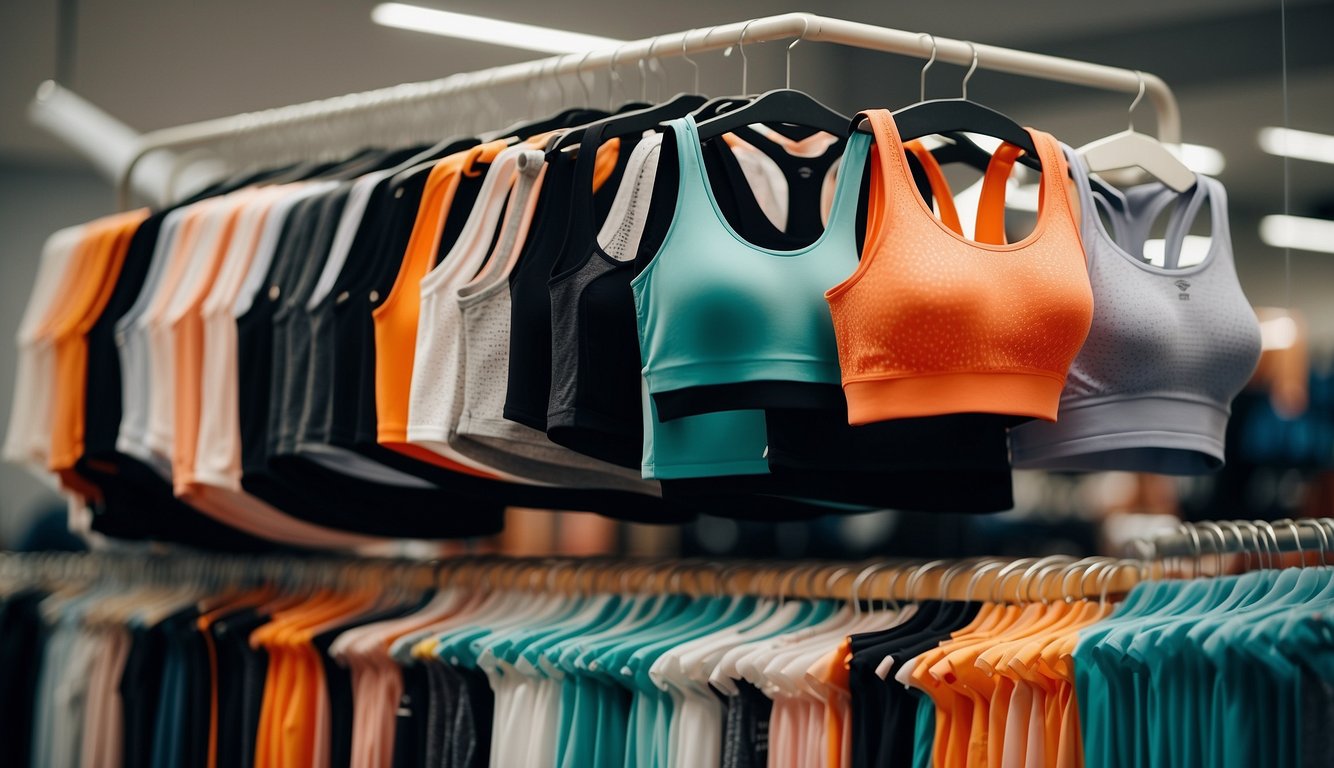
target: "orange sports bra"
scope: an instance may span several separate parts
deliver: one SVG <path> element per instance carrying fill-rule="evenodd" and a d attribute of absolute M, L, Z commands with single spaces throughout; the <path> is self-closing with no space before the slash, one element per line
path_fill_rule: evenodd
<path fill-rule="evenodd" d="M 1067 371 L 1088 333 L 1094 305 L 1076 218 L 1065 194 L 1066 163 L 1058 143 L 1050 135 L 1029 129 L 1040 156 L 1042 175 L 1037 221 L 1031 234 L 1016 243 L 1004 244 L 1002 206 L 992 203 L 1003 190 L 1008 168 L 1018 156 L 1017 147 L 1001 145 L 985 180 L 976 241 L 959 235 L 956 214 L 942 202 L 942 219 L 938 219 L 916 190 L 891 113 L 886 110 L 864 111 L 874 137 L 866 241 L 859 267 L 847 280 L 825 292 L 832 313 L 850 424 L 957 413 L 987 413 L 1054 421 Z"/>

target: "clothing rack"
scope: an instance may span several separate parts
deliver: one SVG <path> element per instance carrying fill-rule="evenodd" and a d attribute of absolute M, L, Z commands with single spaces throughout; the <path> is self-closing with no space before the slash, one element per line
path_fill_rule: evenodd
<path fill-rule="evenodd" d="M 1060 555 L 1041 558 L 847 562 L 809 561 L 784 563 L 674 559 L 467 556 L 435 561 L 328 557 L 228 556 L 183 551 L 149 554 L 137 550 L 84 553 L 0 553 L 0 590 L 6 582 L 83 582 L 178 585 L 191 583 L 211 587 L 265 583 L 286 587 L 302 586 L 336 588 L 373 584 L 392 589 L 423 589 L 455 583 L 530 591 L 663 593 L 674 592 L 691 595 L 730 594 L 817 599 L 892 601 L 935 599 L 1026 601 L 1119 595 L 1155 573 L 1144 561 L 1097 557 L 1079 559 Z"/>
<path fill-rule="evenodd" d="M 654 591 L 676 589 L 693 594 L 709 594 L 723 590 L 760 595 L 844 599 L 928 599 L 946 597 L 961 599 L 998 590 L 1008 599 L 1058 598 L 1126 592 L 1141 580 L 1181 575 L 1160 562 L 1167 558 L 1220 554 L 1298 552 L 1312 555 L 1301 560 L 1324 564 L 1334 553 L 1334 517 L 1275 521 L 1207 521 L 1182 524 L 1177 532 L 1139 540 L 1134 546 L 1139 556 L 1128 558 L 1054 556 L 1013 560 L 983 557 L 962 560 L 800 561 L 787 562 L 544 556 L 536 557 L 469 555 L 440 560 L 283 555 L 239 556 L 130 546 L 87 553 L 40 553 L 0 552 L 0 587 L 12 580 L 86 581 L 91 580 L 150 581 L 171 584 L 190 581 L 218 584 L 261 581 L 280 584 L 339 585 L 370 577 L 387 586 L 425 588 L 455 579 L 476 579 L 513 588 Z M 1012 578 L 1039 578 L 1022 590 Z M 549 580 L 535 579 L 535 573 L 551 573 Z"/>
<path fill-rule="evenodd" d="M 231 139 L 290 133 L 388 110 L 436 105 L 460 95 L 497 86 L 602 70 L 613 71 L 618 64 L 707 52 L 742 45 L 790 39 L 830 43 L 951 63 L 988 70 L 1124 93 L 1148 95 L 1156 110 L 1158 139 L 1173 146 L 1181 141 L 1180 111 L 1174 94 L 1162 79 L 1150 73 L 866 24 L 807 13 L 790 13 L 629 41 L 615 48 L 553 57 L 448 76 L 437 80 L 412 83 L 167 128 L 145 134 L 116 182 L 120 209 L 130 208 L 130 176 L 143 156 L 157 150 L 199 148 Z"/>
<path fill-rule="evenodd" d="M 131 547 L 88 553 L 0 553 L 0 589 L 8 581 L 111 581 L 173 584 L 192 582 L 213 585 L 263 583 L 335 587 L 371 583 L 397 588 L 422 589 L 459 581 L 514 589 L 580 591 L 677 591 L 689 594 L 743 593 L 762 596 L 883 600 L 965 599 L 1050 600 L 1124 593 L 1142 580 L 1201 574 L 1201 568 L 1173 569 L 1163 562 L 1166 558 L 1232 553 L 1274 554 L 1288 552 L 1318 555 L 1317 565 L 1327 562 L 1334 543 L 1334 518 L 1276 521 L 1230 521 L 1183 523 L 1179 531 L 1137 541 L 1138 558 L 1054 556 L 1013 560 L 986 557 L 961 560 L 832 562 L 828 561 L 768 562 L 675 559 L 467 556 L 438 560 L 272 556 L 229 556 L 178 550 L 147 550 Z M 1260 567 L 1272 567 L 1276 561 L 1262 559 Z"/>

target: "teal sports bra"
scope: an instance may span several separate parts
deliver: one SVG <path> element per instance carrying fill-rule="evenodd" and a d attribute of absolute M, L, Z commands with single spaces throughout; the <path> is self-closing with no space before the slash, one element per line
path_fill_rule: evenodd
<path fill-rule="evenodd" d="M 690 116 L 668 122 L 676 141 L 679 176 L 675 214 L 656 256 L 631 282 L 635 300 L 644 377 L 660 420 L 669 421 L 698 414 L 768 408 L 839 408 L 843 406 L 839 363 L 830 312 L 822 293 L 854 272 L 858 264 L 855 223 L 864 162 L 842 163 L 827 226 L 819 238 L 805 247 L 785 252 L 747 242 L 725 218 L 710 186 L 695 122 Z M 849 138 L 845 158 L 865 159 L 871 137 L 859 133 Z"/>

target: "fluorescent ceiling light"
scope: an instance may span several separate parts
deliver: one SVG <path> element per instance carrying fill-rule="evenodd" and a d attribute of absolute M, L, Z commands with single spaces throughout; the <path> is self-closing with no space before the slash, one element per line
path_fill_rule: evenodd
<path fill-rule="evenodd" d="M 1217 176 L 1224 170 L 1226 163 L 1222 152 L 1212 147 L 1202 145 L 1182 143 L 1179 155 L 1186 166 L 1196 173 L 1212 176 Z"/>
<path fill-rule="evenodd" d="M 1261 239 L 1270 246 L 1320 252 L 1334 253 L 1334 221 L 1286 215 L 1270 215 L 1262 218 L 1259 229 Z"/>
<path fill-rule="evenodd" d="M 574 53 L 612 48 L 625 42 L 621 40 L 428 8 L 400 3 L 381 3 L 372 10 L 371 19 L 380 25 L 503 46 L 552 53 Z"/>
<path fill-rule="evenodd" d="M 1257 137 L 1260 148 L 1267 153 L 1277 156 L 1326 163 L 1334 163 L 1334 136 L 1313 132 L 1277 127 L 1265 127 L 1260 129 Z"/>
<path fill-rule="evenodd" d="M 1293 318 L 1285 315 L 1269 319 L 1260 323 L 1260 327 L 1262 342 L 1262 350 L 1275 350 L 1291 348 L 1296 343 L 1298 336 L 1298 326 Z"/>

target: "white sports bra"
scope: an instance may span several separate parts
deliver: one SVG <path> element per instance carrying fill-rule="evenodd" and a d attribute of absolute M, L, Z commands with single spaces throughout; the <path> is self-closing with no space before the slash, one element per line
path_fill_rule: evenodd
<path fill-rule="evenodd" d="M 1258 321 L 1240 286 L 1234 267 L 1224 188 L 1217 180 L 1200 175 L 1192 190 L 1179 194 L 1158 182 L 1135 187 L 1122 194 L 1101 184 L 1095 196 L 1083 160 L 1067 147 L 1066 154 L 1081 202 L 1081 230 L 1094 298 L 1094 315 L 1089 336 L 1071 367 L 1055 423 L 1028 422 L 1010 431 L 1013 464 L 1017 467 L 1065 470 L 1123 470 L 1181 475 L 1200 474 L 1220 468 L 1224 460 L 1224 435 L 1231 402 L 1253 373 L 1261 351 Z M 1196 265 L 1180 266 L 1181 249 L 1190 225 L 1206 206 L 1211 218 L 1211 244 L 1206 258 Z M 1160 268 L 1141 257 L 1155 218 L 1172 205 L 1166 236 L 1164 263 Z M 1094 206 L 1102 207 L 1118 236 L 1114 238 L 1106 231 Z"/>

